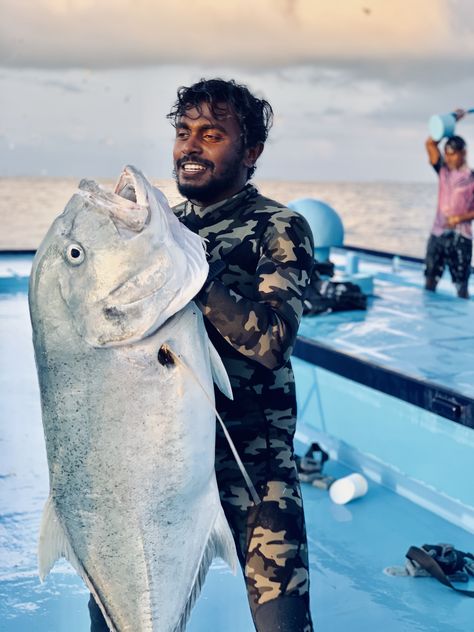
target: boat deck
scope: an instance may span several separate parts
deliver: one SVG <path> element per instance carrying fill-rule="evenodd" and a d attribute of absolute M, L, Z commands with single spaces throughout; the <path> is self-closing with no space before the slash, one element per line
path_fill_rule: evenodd
<path fill-rule="evenodd" d="M 363 631 L 367 630 L 437 632 L 464 632 L 473 628 L 473 602 L 429 578 L 393 577 L 383 572 L 386 567 L 404 564 L 404 556 L 410 545 L 427 543 L 449 542 L 463 550 L 474 550 L 473 535 L 371 481 L 367 495 L 345 506 L 333 505 L 327 492 L 303 484 L 310 550 L 312 607 L 317 631 L 322 632 Z M 47 496 L 48 478 L 26 295 L 26 277 L 30 262 L 17 260 L 15 266 L 0 257 L 0 323 L 0 629 L 4 632 L 84 632 L 89 629 L 87 605 L 88 593 L 68 565 L 60 563 L 42 586 L 36 574 L 36 545 L 42 507 Z M 188 626 L 189 632 L 250 632 L 254 629 L 249 616 L 242 578 L 233 576 L 222 563 L 215 563 L 212 568 Z M 465 327 L 472 304 L 441 296 L 437 299 L 459 315 L 459 326 Z M 325 472 L 338 478 L 349 471 L 336 461 L 328 461 Z M 341 330 L 341 341 L 352 326 L 349 319 Z M 369 312 L 358 317 L 358 325 L 373 318 Z M 329 327 L 330 317 L 322 317 L 321 327 Z M 433 358 L 423 367 L 437 365 Z M 316 322 L 305 324 L 305 328 L 316 327 Z M 385 290 L 377 282 L 377 293 Z M 408 313 L 413 302 L 407 299 Z M 378 309 L 376 298 L 371 309 Z"/>
<path fill-rule="evenodd" d="M 374 294 L 369 300 L 369 307 L 367 311 L 342 312 L 303 319 L 298 336 L 331 345 L 333 349 L 407 376 L 431 383 L 474 399 L 474 366 L 472 360 L 474 353 L 474 282 L 470 286 L 471 300 L 457 299 L 452 285 L 446 273 L 440 283 L 438 291 L 434 294 L 422 290 L 424 280 L 421 266 L 418 262 L 398 261 L 394 272 L 392 260 L 374 256 L 360 255 L 359 275 L 372 275 L 374 280 Z M 336 250 L 333 259 L 339 266 L 338 273 L 343 275 L 344 253 Z"/>

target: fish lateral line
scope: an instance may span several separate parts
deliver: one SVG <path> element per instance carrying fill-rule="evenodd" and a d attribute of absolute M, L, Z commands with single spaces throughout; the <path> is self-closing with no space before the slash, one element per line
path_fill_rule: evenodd
<path fill-rule="evenodd" d="M 218 420 L 220 424 L 230 448 L 249 490 L 250 494 L 255 505 L 259 505 L 261 500 L 240 457 L 233 441 L 224 423 L 211 398 L 193 371 L 184 361 L 179 355 L 174 353 L 165 342 L 160 348 L 158 352 L 158 361 L 163 364 L 162 359 L 165 363 L 165 367 L 176 364 L 182 367 L 192 378 L 203 392 Z"/>

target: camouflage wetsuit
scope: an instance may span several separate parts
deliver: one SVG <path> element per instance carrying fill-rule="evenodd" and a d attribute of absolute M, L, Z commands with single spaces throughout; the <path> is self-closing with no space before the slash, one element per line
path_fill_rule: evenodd
<path fill-rule="evenodd" d="M 293 454 L 293 440 L 296 418 L 295 388 L 290 358 L 303 308 L 303 296 L 313 264 L 313 243 L 310 229 L 303 218 L 279 204 L 260 195 L 253 186 L 247 185 L 242 191 L 229 199 L 203 209 L 187 202 L 175 208 L 176 214 L 185 225 L 206 239 L 210 263 L 222 260 L 226 267 L 218 278 L 206 284 L 196 301 L 206 317 L 206 323 L 211 339 L 222 357 L 233 387 L 234 401 L 229 400 L 216 390 L 217 405 L 249 474 L 263 502 L 255 507 L 227 442 L 218 426 L 216 448 L 216 472 L 223 506 L 233 532 L 246 581 L 250 607 L 258 632 L 310 632 L 308 554 L 302 501 Z"/>

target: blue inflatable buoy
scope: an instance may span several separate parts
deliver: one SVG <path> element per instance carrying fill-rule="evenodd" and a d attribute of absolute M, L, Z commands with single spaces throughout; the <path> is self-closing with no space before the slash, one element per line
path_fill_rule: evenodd
<path fill-rule="evenodd" d="M 315 245 L 315 256 L 318 261 L 328 261 L 330 248 L 333 246 L 337 247 L 343 245 L 344 237 L 344 230 L 342 220 L 336 211 L 330 206 L 324 202 L 313 198 L 301 198 L 290 202 L 287 206 L 302 215 L 307 221 L 312 231 Z"/>

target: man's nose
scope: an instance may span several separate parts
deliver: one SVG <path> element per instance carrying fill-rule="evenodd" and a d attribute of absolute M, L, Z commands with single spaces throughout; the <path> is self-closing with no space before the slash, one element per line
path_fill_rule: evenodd
<path fill-rule="evenodd" d="M 181 151 L 183 155 L 195 153 L 201 153 L 202 149 L 201 143 L 199 138 L 195 135 L 190 134 L 183 142 L 181 147 Z"/>

